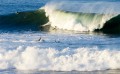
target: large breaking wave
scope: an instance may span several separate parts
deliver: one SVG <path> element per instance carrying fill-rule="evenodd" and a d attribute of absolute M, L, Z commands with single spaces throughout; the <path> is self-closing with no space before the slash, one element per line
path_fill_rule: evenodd
<path fill-rule="evenodd" d="M 73 8 L 69 6 L 72 6 L 68 4 L 69 5 L 64 4 L 67 2 L 65 2 L 61 3 L 57 4 L 59 3 L 54 4 L 56 3 L 50 3 L 45 6 L 44 9 L 46 13 L 46 15 L 49 19 L 50 26 L 51 26 L 56 29 L 69 30 L 83 32 L 92 32 L 94 31 L 108 33 L 119 33 L 120 31 L 119 32 L 120 26 L 119 28 L 120 23 L 120 19 L 119 10 L 117 8 L 118 4 L 117 6 L 116 3 L 110 4 L 112 3 L 105 3 L 109 6 L 107 6 L 102 2 L 98 3 L 100 2 L 94 4 L 92 3 L 83 3 L 85 2 L 81 3 L 72 3 Z M 81 8 L 76 8 L 76 4 L 79 7 Z M 104 5 L 103 7 L 100 5 Z"/>
<path fill-rule="evenodd" d="M 103 4 L 104 3 L 96 3 L 92 5 L 92 3 L 79 3 L 75 5 L 80 5 L 77 12 L 75 9 L 76 9 L 74 2 L 73 4 L 73 8 L 72 9 L 69 5 L 67 6 L 66 7 L 66 2 L 62 2 L 60 3 L 49 3 L 45 5 L 45 6 L 41 8 L 36 11 L 26 12 L 17 12 L 13 14 L 5 15 L 1 15 L 0 18 L 0 29 L 3 30 L 12 31 L 16 30 L 20 31 L 25 30 L 29 31 L 31 30 L 33 31 L 46 30 L 50 31 L 51 30 L 50 26 L 51 28 L 52 26 L 52 30 L 62 29 L 60 30 L 67 30 L 81 32 L 96 32 L 113 33 L 120 33 L 120 19 L 119 10 L 114 5 L 115 4 L 114 1 L 112 7 L 110 2 L 106 3 L 108 4 L 108 6 L 106 5 L 103 7 L 99 7 L 99 6 Z M 91 8 L 88 7 L 92 6 L 91 7 Z M 101 10 L 96 10 L 99 9 Z M 87 10 L 89 11 L 84 11 Z M 99 8 L 97 8 L 98 6 Z M 115 8 L 117 9 L 114 9 Z M 73 10 L 70 10 L 71 9 Z"/>

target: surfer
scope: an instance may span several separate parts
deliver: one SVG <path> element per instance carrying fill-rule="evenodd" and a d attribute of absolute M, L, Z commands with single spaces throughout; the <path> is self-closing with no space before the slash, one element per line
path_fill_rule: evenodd
<path fill-rule="evenodd" d="M 60 41 L 59 40 L 55 40 L 55 43 L 60 43 Z"/>
<path fill-rule="evenodd" d="M 42 38 L 41 37 L 37 40 L 40 41 L 41 41 Z"/>
<path fill-rule="evenodd" d="M 40 37 L 37 41 L 43 42 L 44 40 Z"/>

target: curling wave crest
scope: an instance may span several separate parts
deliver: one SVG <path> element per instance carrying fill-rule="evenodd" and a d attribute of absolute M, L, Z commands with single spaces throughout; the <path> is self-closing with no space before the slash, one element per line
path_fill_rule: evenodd
<path fill-rule="evenodd" d="M 108 28 L 107 29 L 109 31 L 111 27 L 109 27 L 115 23 L 116 22 L 120 22 L 118 21 L 119 17 L 115 22 L 113 19 L 120 16 L 118 12 L 113 12 L 114 10 L 114 8 L 111 8 L 111 10 L 108 9 L 110 8 L 104 7 L 97 8 L 99 9 L 98 11 L 100 12 L 94 11 L 95 7 L 95 6 L 99 6 L 100 4 L 102 5 L 103 3 L 94 3 L 96 4 L 88 3 L 81 3 L 81 5 L 77 7 L 81 7 L 77 9 L 79 10 L 78 11 L 74 10 L 75 7 L 72 5 L 73 6 L 73 11 L 71 6 L 71 10 L 68 8 L 70 8 L 70 4 L 69 3 L 67 7 L 67 3 L 66 5 L 64 1 L 63 3 L 49 3 L 45 5 L 43 9 L 45 10 L 46 14 L 47 18 L 48 16 L 50 26 L 54 27 L 53 28 L 65 30 L 80 31 L 82 32 L 87 31 L 92 31 L 99 30 L 106 31 L 106 29 L 107 28 L 103 28 L 107 25 L 105 24 L 109 24 Z M 84 10 L 82 9 L 86 9 L 87 6 L 88 8 L 88 10 Z M 110 4 L 112 3 L 108 3 L 109 4 L 108 6 L 112 5 Z M 115 25 L 113 25 L 118 27 L 118 24 Z M 109 21 L 113 23 L 108 23 Z M 105 11 L 106 9 L 106 13 Z M 104 14 L 103 12 L 104 10 Z M 91 5 L 93 6 L 90 6 Z M 80 10 L 82 11 L 79 11 Z"/>

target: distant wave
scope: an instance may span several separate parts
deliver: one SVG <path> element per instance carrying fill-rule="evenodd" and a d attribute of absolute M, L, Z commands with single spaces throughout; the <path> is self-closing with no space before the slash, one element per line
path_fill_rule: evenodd
<path fill-rule="evenodd" d="M 35 11 L 18 12 L 11 14 L 5 15 L 1 15 L 0 18 L 0 30 L 5 31 L 34 31 L 45 30 L 50 31 L 51 26 L 52 28 L 52 30 L 58 30 L 56 29 L 63 30 L 73 31 L 82 32 L 95 32 L 112 33 L 120 33 L 120 14 L 116 13 L 98 13 L 93 13 L 79 12 L 67 11 L 58 9 L 53 5 L 45 5 L 45 6 Z"/>

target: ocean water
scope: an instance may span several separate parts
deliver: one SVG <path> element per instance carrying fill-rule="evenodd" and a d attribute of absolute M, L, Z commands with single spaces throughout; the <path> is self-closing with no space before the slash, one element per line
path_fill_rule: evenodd
<path fill-rule="evenodd" d="M 120 2 L 119 0 L 97 0 L 99 1 L 91 0 L 60 0 L 62 1 L 54 0 L 42 0 L 44 1 L 39 0 L 33 1 L 35 0 L 28 1 L 30 0 L 0 0 L 0 74 L 120 74 L 120 38 Z"/>

